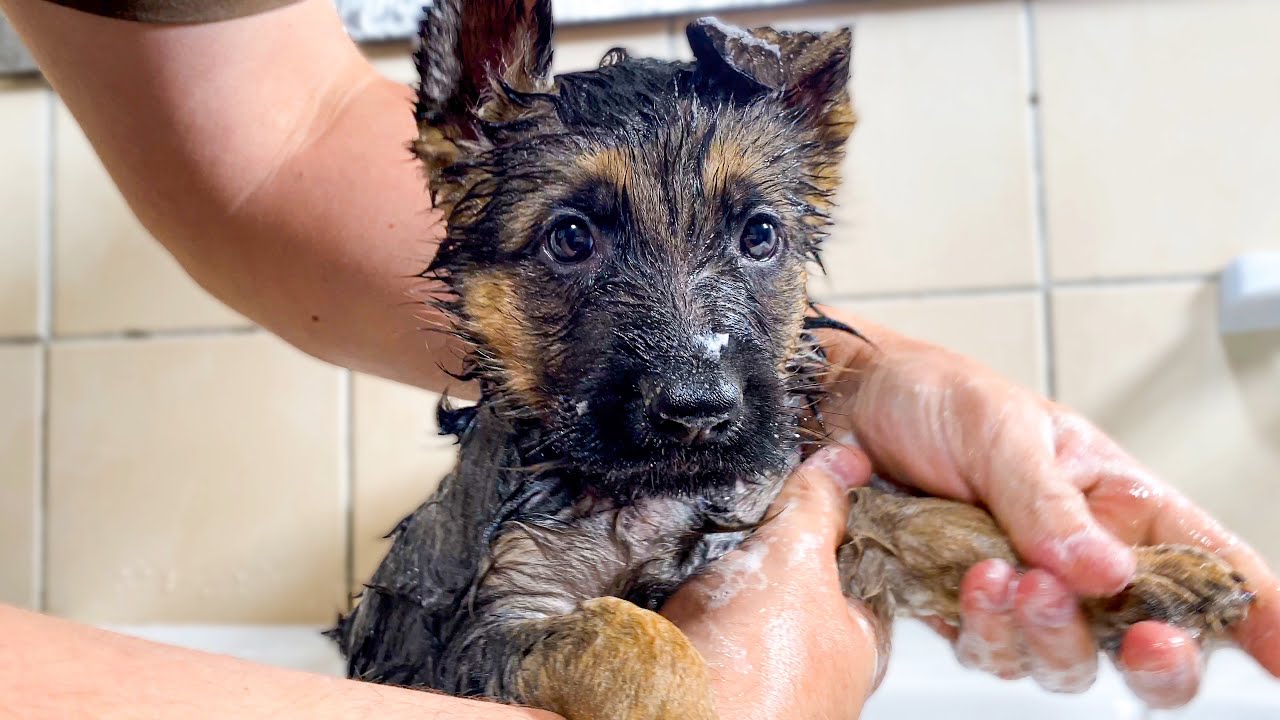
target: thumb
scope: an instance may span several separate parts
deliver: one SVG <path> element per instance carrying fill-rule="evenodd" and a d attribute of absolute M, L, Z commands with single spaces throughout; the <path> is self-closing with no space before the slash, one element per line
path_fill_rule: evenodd
<path fill-rule="evenodd" d="M 869 483 L 871 475 L 871 462 L 860 449 L 832 444 L 823 448 L 811 456 L 795 469 L 785 482 L 770 512 L 776 519 L 764 527 L 775 526 L 775 532 L 808 531 L 820 530 L 833 547 L 844 535 L 847 518 L 850 509 L 849 490 Z"/>

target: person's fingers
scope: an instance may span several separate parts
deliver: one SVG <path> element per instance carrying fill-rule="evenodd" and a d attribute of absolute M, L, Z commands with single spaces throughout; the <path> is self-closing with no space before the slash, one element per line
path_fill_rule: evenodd
<path fill-rule="evenodd" d="M 1178 497 L 1169 506 L 1169 510 L 1155 519 L 1150 540 L 1152 544 L 1171 543 L 1193 545 L 1218 554 L 1246 579 L 1245 586 L 1256 595 L 1245 619 L 1233 631 L 1233 636 L 1245 651 L 1252 655 L 1270 674 L 1280 677 L 1280 581 L 1262 558 L 1252 547 L 1224 528 L 1207 513 L 1184 498 Z"/>
<path fill-rule="evenodd" d="M 1016 679 L 1025 676 L 1029 670 L 1013 615 L 1014 599 L 1018 584 L 1017 572 L 1003 560 L 988 560 L 977 564 L 967 572 L 961 584 L 960 594 L 962 618 L 960 631 L 955 644 L 955 652 L 962 665 L 996 675 L 1003 679 Z"/>
<path fill-rule="evenodd" d="M 845 538 L 850 488 L 870 480 L 870 463 L 860 452 L 837 446 L 821 450 L 790 475 L 769 511 L 769 520 L 739 548 L 725 555 L 681 587 L 663 607 L 661 613 L 681 629 L 707 661 L 724 716 L 739 717 L 759 707 L 806 708 L 805 716 L 840 717 L 857 712 L 882 673 L 887 637 L 862 605 L 846 598 L 841 590 L 835 548 Z"/>
<path fill-rule="evenodd" d="M 1029 657 L 1030 673 L 1040 686 L 1052 692 L 1079 693 L 1089 689 L 1096 679 L 1098 651 L 1076 599 L 1060 581 L 1042 570 L 1030 570 L 1019 581 L 1014 603 L 1014 610 Z"/>
<path fill-rule="evenodd" d="M 871 476 L 871 465 L 866 455 L 856 448 L 840 445 L 828 445 L 815 453 L 803 462 L 787 480 L 770 510 L 776 517 L 762 528 L 762 534 L 771 536 L 776 533 L 812 532 L 821 529 L 823 546 L 834 548 L 844 537 L 850 505 L 848 494 L 851 489 L 868 483 Z"/>
<path fill-rule="evenodd" d="M 1060 453 L 1064 468 L 1076 485 L 1086 490 L 1089 505 L 1098 520 L 1125 542 L 1135 545 L 1164 544 L 1189 544 L 1217 553 L 1245 577 L 1248 589 L 1255 593 L 1255 600 L 1244 621 L 1233 630 L 1233 637 L 1271 674 L 1280 677 L 1280 581 L 1259 554 L 1189 500 L 1162 482 L 1111 440 L 1081 419 L 1068 413 L 1059 413 Z"/>
<path fill-rule="evenodd" d="M 935 616 L 925 616 L 918 619 L 924 624 L 929 627 L 945 640 L 954 644 L 959 635 L 959 630 L 950 624 Z"/>
<path fill-rule="evenodd" d="M 1155 709 L 1172 709 L 1184 705 L 1194 698 L 1198 690 L 1202 672 L 1199 647 L 1184 631 L 1159 622 L 1149 621 L 1136 624 L 1127 633 L 1122 643 L 1119 658 L 1119 665 L 1126 683 L 1138 697 Z"/>
<path fill-rule="evenodd" d="M 854 488 L 866 485 L 870 480 L 872 472 L 870 460 L 855 442 L 847 441 L 827 445 L 812 455 L 797 467 L 793 474 L 805 478 L 817 477 L 826 480 L 833 489 L 843 494 Z"/>
<path fill-rule="evenodd" d="M 1039 476 L 1024 477 L 1005 484 L 985 498 L 998 521 L 1006 531 L 1019 555 L 1030 565 L 1044 569 L 1059 577 L 1073 591 L 1082 596 L 1105 596 L 1117 593 L 1131 581 L 1136 567 L 1136 560 L 1131 547 L 1121 542 L 1098 523 L 1080 491 L 1047 473 Z"/>
<path fill-rule="evenodd" d="M 1101 526 L 1093 514 L 1080 487 L 1071 482 L 1072 473 L 1058 461 L 1062 452 L 1078 452 L 1071 447 L 1079 442 L 1073 433 L 1064 437 L 1050 414 L 1030 403 L 1018 403 L 1004 411 L 996 425 L 988 432 L 993 442 L 979 469 L 983 499 L 1008 534 L 1016 551 L 1029 565 L 1045 569 L 1059 578 L 1078 596 L 1106 596 L 1120 591 L 1133 578 L 1136 562 L 1132 549 Z"/>
<path fill-rule="evenodd" d="M 1059 434 L 1057 464 L 1063 480 L 1082 491 L 1094 518 L 1120 541 L 1130 546 L 1148 544 L 1154 523 L 1169 511 L 1169 504 L 1177 499 L 1177 494 L 1148 469 L 1082 418 L 1068 414 L 1054 417 Z"/>
<path fill-rule="evenodd" d="M 860 646 L 872 648 L 874 652 L 874 666 L 868 692 L 868 696 L 876 691 L 882 683 L 886 673 L 892 645 L 892 629 L 884 623 L 884 618 L 879 618 L 863 601 L 845 596 L 845 601 L 853 627 L 856 628 Z"/>

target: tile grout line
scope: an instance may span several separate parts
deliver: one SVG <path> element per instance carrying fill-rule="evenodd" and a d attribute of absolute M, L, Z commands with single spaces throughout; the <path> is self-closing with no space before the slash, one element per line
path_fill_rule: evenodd
<path fill-rule="evenodd" d="M 51 391 L 51 361 L 55 289 L 54 284 L 55 178 L 57 115 L 57 98 L 52 88 L 47 88 L 44 107 L 45 138 L 42 158 L 44 172 L 41 202 L 43 225 L 38 237 L 39 277 L 41 283 L 37 309 L 38 338 L 40 351 L 38 374 L 39 446 L 37 456 L 37 473 L 34 497 L 33 547 L 34 597 L 35 610 L 48 612 L 49 502 L 50 433 L 52 424 Z"/>
<path fill-rule="evenodd" d="M 1068 279 L 1049 283 L 1049 289 L 1110 288 L 1136 287 L 1167 284 L 1202 283 L 1213 283 L 1217 281 L 1217 273 L 1181 273 L 1149 276 L 1145 277 L 1139 276 L 1099 277 L 1090 278 Z"/>
<path fill-rule="evenodd" d="M 1036 284 L 1010 284 L 1012 285 L 985 287 L 960 287 L 925 290 L 908 290 L 862 293 L 818 293 L 813 298 L 821 303 L 860 301 L 867 302 L 932 299 L 953 299 L 971 297 L 984 297 L 1000 295 L 1010 295 L 1038 291 L 1040 286 Z"/>
<path fill-rule="evenodd" d="M 264 329 L 256 325 L 201 328 L 189 328 L 137 331 L 116 331 L 98 332 L 50 337 L 47 342 L 55 345 L 115 341 L 138 341 L 191 339 L 215 337 L 232 337 L 267 333 Z"/>
<path fill-rule="evenodd" d="M 1023 0 L 1023 45 L 1026 62 L 1027 121 L 1032 181 L 1033 233 L 1038 254 L 1038 270 L 1041 307 L 1043 364 L 1042 368 L 1046 394 L 1053 399 L 1058 397 L 1058 383 L 1056 360 L 1056 341 L 1053 314 L 1053 291 L 1055 287 L 1052 275 L 1045 184 L 1044 144 L 1041 90 L 1039 80 L 1038 50 L 1035 24 L 1033 0 Z"/>
<path fill-rule="evenodd" d="M 343 368 L 340 375 L 339 415 L 341 443 L 339 466 L 341 476 L 340 493 L 340 504 L 343 517 L 343 596 L 345 600 L 344 613 L 352 609 L 352 593 L 355 586 L 355 544 L 354 523 L 355 519 L 354 434 L 354 380 L 352 370 Z"/>
<path fill-rule="evenodd" d="M 1156 275 L 1146 277 L 1133 276 L 1082 278 L 1044 282 L 987 286 L 945 287 L 922 290 L 894 290 L 866 292 L 818 293 L 814 299 L 821 303 L 898 301 L 903 300 L 942 300 L 968 298 L 986 298 L 1006 295 L 1035 294 L 1050 293 L 1055 290 L 1127 288 L 1174 284 L 1201 283 L 1212 283 L 1215 279 L 1214 274 L 1196 273 Z"/>

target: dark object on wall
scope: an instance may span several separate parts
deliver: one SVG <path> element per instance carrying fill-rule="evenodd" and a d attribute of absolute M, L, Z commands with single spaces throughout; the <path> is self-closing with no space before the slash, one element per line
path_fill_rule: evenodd
<path fill-rule="evenodd" d="M 814 0 L 661 0 L 645 2 L 630 0 L 558 0 L 555 10 L 558 25 L 567 26 L 666 17 L 674 17 L 711 12 L 801 5 Z M 424 5 L 430 7 L 430 0 L 333 0 L 351 37 L 361 43 L 395 42 L 407 41 L 415 35 Z M 36 73 L 36 66 L 11 27 L 0 14 L 0 76 Z"/>
<path fill-rule="evenodd" d="M 10 75 L 33 74 L 37 71 L 34 61 L 24 48 L 15 31 L 1 13 L 0 16 L 0 75 L 6 74 Z"/>

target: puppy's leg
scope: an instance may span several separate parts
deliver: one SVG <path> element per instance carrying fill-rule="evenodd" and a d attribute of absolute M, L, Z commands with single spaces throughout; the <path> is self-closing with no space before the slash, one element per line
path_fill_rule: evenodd
<path fill-rule="evenodd" d="M 967 504 L 935 498 L 904 496 L 867 486 L 853 491 L 853 506 L 848 525 L 849 539 L 840 551 L 841 570 L 847 593 L 870 603 L 886 615 L 897 613 L 920 617 L 933 616 L 955 627 L 960 623 L 959 587 L 965 572 L 982 560 L 999 558 L 1016 566 L 1020 564 L 1003 532 L 987 512 Z M 1188 546 L 1170 545 L 1138 548 L 1138 571 L 1133 582 L 1115 597 L 1084 602 L 1084 609 L 1100 646 L 1114 650 L 1129 627 L 1143 620 L 1161 620 L 1197 633 L 1217 634 L 1243 619 L 1252 600 L 1243 578 L 1218 556 Z"/>
<path fill-rule="evenodd" d="M 447 690 L 462 695 L 478 695 L 550 710 L 570 720 L 715 720 L 713 698 L 704 661 L 680 631 L 663 617 L 613 596 L 624 586 L 626 559 L 608 534 L 618 521 L 613 512 L 582 518 L 577 522 L 530 520 L 506 524 L 491 547 L 490 559 L 459 620 L 462 624 L 443 657 Z"/>
<path fill-rule="evenodd" d="M 516 671 L 515 686 L 518 701 L 554 712 L 570 720 L 715 720 L 715 711 L 707 668 L 700 655 L 676 627 L 659 615 L 620 599 L 605 597 L 583 602 L 573 613 L 540 623 L 539 634 Z"/>

